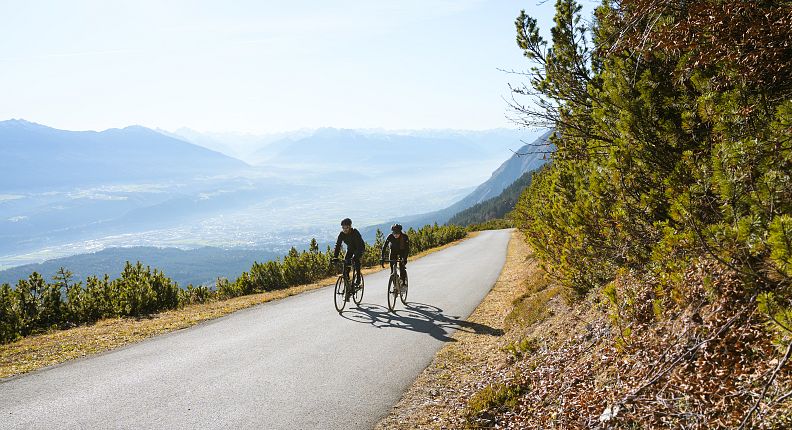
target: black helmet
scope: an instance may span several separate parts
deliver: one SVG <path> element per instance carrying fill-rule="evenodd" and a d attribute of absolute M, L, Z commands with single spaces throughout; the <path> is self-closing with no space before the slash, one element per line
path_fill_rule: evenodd
<path fill-rule="evenodd" d="M 341 221 L 341 226 L 351 226 L 352 224 L 352 222 L 350 218 L 346 218 Z"/>
<path fill-rule="evenodd" d="M 392 231 L 395 232 L 401 233 L 403 229 L 402 225 L 397 223 L 398 224 L 394 224 L 391 228 Z"/>

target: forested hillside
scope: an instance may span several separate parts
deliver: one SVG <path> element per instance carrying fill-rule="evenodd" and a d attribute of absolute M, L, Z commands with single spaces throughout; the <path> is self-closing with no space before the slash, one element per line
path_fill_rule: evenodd
<path fill-rule="evenodd" d="M 504 218 L 509 211 L 513 210 L 522 192 L 530 183 L 534 171 L 530 171 L 525 173 L 513 183 L 506 188 L 497 196 L 477 204 L 454 215 L 447 223 L 465 226 L 482 223 L 494 219 Z"/>
<path fill-rule="evenodd" d="M 461 211 L 488 200 L 499 196 L 503 190 L 520 178 L 524 173 L 533 171 L 544 165 L 547 160 L 546 154 L 531 150 L 537 147 L 544 148 L 551 145 L 548 141 L 551 131 L 547 130 L 534 140 L 522 145 L 516 153 L 511 156 L 496 169 L 487 180 L 475 188 L 472 192 L 453 204 L 437 211 L 415 215 L 404 216 L 381 224 L 366 227 L 360 232 L 367 238 L 372 238 L 376 229 L 388 229 L 395 221 L 407 226 L 418 227 L 428 224 L 449 222 L 449 219 Z"/>
<path fill-rule="evenodd" d="M 536 339 L 526 339 L 509 380 L 481 395 L 469 418 L 474 427 L 534 428 L 790 428 L 792 413 L 792 98 L 792 2 L 746 0 L 681 2 L 674 0 L 607 0 L 597 7 L 593 22 L 580 16 L 580 5 L 572 0 L 558 0 L 551 41 L 540 37 L 537 21 L 524 12 L 516 20 L 518 45 L 531 64 L 526 85 L 515 90 L 514 113 L 527 126 L 555 126 L 553 162 L 535 176 L 517 205 L 515 219 L 553 283 L 562 288 L 568 304 L 607 311 L 607 320 L 586 321 L 586 332 L 555 350 Z M 585 351 L 600 351 L 594 358 Z"/>

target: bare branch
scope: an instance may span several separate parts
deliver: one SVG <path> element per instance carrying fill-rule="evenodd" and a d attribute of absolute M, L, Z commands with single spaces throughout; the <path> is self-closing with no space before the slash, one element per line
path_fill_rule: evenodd
<path fill-rule="evenodd" d="M 749 422 L 759 406 L 769 387 L 774 381 L 779 371 L 789 359 L 792 352 L 792 340 L 788 345 L 783 359 L 779 362 L 768 381 L 765 383 L 761 393 L 752 408 L 747 413 L 738 429 L 739 430 L 743 429 Z"/>

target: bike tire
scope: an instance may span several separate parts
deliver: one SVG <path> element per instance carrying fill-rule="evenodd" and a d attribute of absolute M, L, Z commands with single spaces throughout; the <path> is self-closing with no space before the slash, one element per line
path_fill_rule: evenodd
<path fill-rule="evenodd" d="M 334 290 L 334 302 L 336 310 L 340 313 L 342 312 L 346 304 L 345 296 L 346 294 L 346 290 L 343 276 L 339 276 L 336 282 Z"/>
<path fill-rule="evenodd" d="M 392 275 L 389 279 L 387 295 L 388 304 L 388 308 L 391 312 L 395 310 L 396 298 L 398 294 L 398 276 Z"/>
<path fill-rule="evenodd" d="M 355 304 L 355 305 L 359 306 L 361 304 L 364 293 L 364 278 L 362 274 L 360 274 L 360 285 L 353 296 L 353 300 Z"/>
<path fill-rule="evenodd" d="M 407 305 L 408 283 L 408 279 L 405 272 L 405 274 L 404 283 L 401 288 L 399 292 L 399 294 L 402 304 L 406 306 Z"/>

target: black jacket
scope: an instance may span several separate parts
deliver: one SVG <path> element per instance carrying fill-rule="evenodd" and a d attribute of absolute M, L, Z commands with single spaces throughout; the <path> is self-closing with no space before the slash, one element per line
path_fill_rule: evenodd
<path fill-rule="evenodd" d="M 384 259 L 388 246 L 390 245 L 391 254 L 390 252 L 391 259 L 395 259 L 396 256 L 406 259 L 409 254 L 409 239 L 407 235 L 402 232 L 398 239 L 391 233 L 387 238 L 383 246 L 381 254 L 381 258 Z"/>
<path fill-rule="evenodd" d="M 347 247 L 346 255 L 353 255 L 362 256 L 365 248 L 365 244 L 360 233 L 356 228 L 352 228 L 349 234 L 345 234 L 343 231 L 339 233 L 334 251 L 334 257 L 338 257 L 342 241 Z"/>

